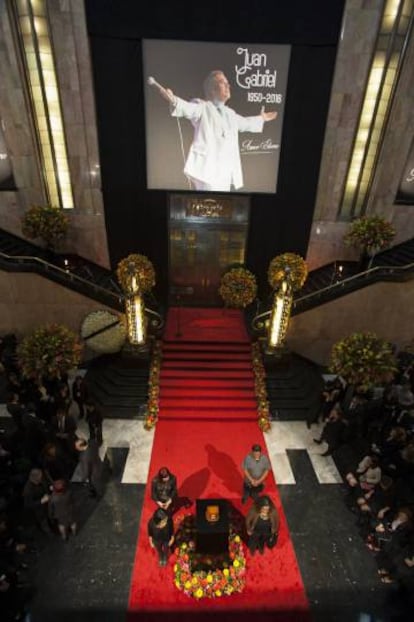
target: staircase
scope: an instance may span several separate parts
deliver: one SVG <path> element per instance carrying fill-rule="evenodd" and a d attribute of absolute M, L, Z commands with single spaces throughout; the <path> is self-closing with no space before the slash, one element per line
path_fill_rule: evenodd
<path fill-rule="evenodd" d="M 15 272 L 33 272 L 119 311 L 123 309 L 123 294 L 117 283 L 113 272 L 95 263 L 73 254 L 60 254 L 42 248 L 4 230 L 0 228 L 0 268 L 6 271 Z"/>
<path fill-rule="evenodd" d="M 352 292 L 375 283 L 384 281 L 401 282 L 414 278 L 414 238 L 377 254 L 374 258 L 369 269 L 361 269 L 361 262 L 339 261 L 328 264 L 310 272 L 304 286 L 295 294 L 291 314 L 296 315 L 346 295 Z M 266 321 L 271 317 L 272 293 L 268 300 L 259 304 L 255 310 L 250 310 L 249 323 L 255 333 L 263 333 Z"/>
<path fill-rule="evenodd" d="M 305 286 L 295 295 L 292 316 L 366 286 L 382 281 L 404 281 L 414 277 L 414 239 L 411 239 L 374 255 L 370 267 L 362 267 L 360 262 L 338 261 L 321 267 L 309 273 Z"/>
<path fill-rule="evenodd" d="M 160 418 L 180 420 L 184 419 L 213 420 L 231 419 L 240 421 L 257 419 L 257 404 L 254 391 L 254 378 L 252 366 L 251 347 L 249 341 L 239 342 L 182 341 L 172 340 L 163 342 L 162 366 L 160 377 Z"/>
<path fill-rule="evenodd" d="M 122 353 L 107 355 L 102 355 L 91 362 L 85 377 L 89 397 L 96 403 L 105 418 L 137 419 L 144 418 L 144 407 L 148 399 L 149 356 L 137 357 L 129 356 Z"/>
<path fill-rule="evenodd" d="M 320 410 L 320 397 L 323 385 L 322 370 L 314 363 L 296 354 L 288 352 L 278 358 L 272 357 L 265 357 L 264 362 L 266 373 L 266 386 L 272 419 L 283 421 L 302 420 Z"/>
<path fill-rule="evenodd" d="M 116 276 L 114 272 L 93 262 L 74 254 L 59 254 L 39 247 L 0 228 L 0 269 L 11 272 L 34 272 L 57 283 L 118 311 L 124 311 L 124 295 L 116 280 Z M 148 330 L 155 335 L 160 331 L 164 323 L 159 306 L 153 294 L 150 292 L 145 295 L 145 310 L 148 320 Z"/>

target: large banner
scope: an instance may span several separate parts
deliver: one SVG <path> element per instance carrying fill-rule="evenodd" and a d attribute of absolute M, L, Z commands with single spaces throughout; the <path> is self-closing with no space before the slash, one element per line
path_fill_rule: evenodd
<path fill-rule="evenodd" d="M 406 164 L 397 194 L 396 203 L 401 204 L 414 205 L 414 142 L 413 142 Z"/>
<path fill-rule="evenodd" d="M 276 193 L 277 186 L 290 51 L 290 46 L 280 45 L 215 43 L 160 40 L 143 40 L 143 61 L 146 125 L 147 185 L 149 189 L 258 193 Z"/>

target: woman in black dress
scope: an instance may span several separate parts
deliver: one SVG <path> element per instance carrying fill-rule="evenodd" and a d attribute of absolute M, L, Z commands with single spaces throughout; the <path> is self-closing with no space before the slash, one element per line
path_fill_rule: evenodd
<path fill-rule="evenodd" d="M 159 566 L 165 566 L 167 562 L 170 549 L 174 541 L 173 524 L 171 516 L 163 509 L 159 508 L 154 513 L 148 524 L 148 534 L 151 547 L 156 549 L 159 557 Z"/>
<path fill-rule="evenodd" d="M 265 546 L 272 548 L 276 545 L 279 526 L 279 517 L 276 508 L 268 496 L 261 496 L 254 504 L 250 510 L 246 518 L 246 528 L 249 536 L 248 545 L 251 554 L 253 555 L 257 549 L 263 555 Z"/>

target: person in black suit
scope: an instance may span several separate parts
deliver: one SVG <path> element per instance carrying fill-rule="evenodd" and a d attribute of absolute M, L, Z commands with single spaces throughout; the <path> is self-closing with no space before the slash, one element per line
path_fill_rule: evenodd
<path fill-rule="evenodd" d="M 82 481 L 88 483 L 90 495 L 92 497 L 97 497 L 102 495 L 103 491 L 103 477 L 104 465 L 100 457 L 98 443 L 96 439 L 92 439 L 88 441 L 84 439 L 76 439 L 75 446 L 79 456 L 80 474 Z"/>
<path fill-rule="evenodd" d="M 64 449 L 68 450 L 69 452 L 73 452 L 76 438 L 76 422 L 74 418 L 67 414 L 65 410 L 59 409 L 51 421 L 51 430 L 54 435 L 61 443 Z"/>
<path fill-rule="evenodd" d="M 320 455 L 325 456 L 329 456 L 344 442 L 347 426 L 341 411 L 338 407 L 332 408 L 332 410 L 323 428 L 319 439 L 313 439 L 315 443 L 319 444 L 326 442 L 328 446 L 328 449 Z"/>
<path fill-rule="evenodd" d="M 23 431 L 22 419 L 25 411 L 25 408 L 23 404 L 21 404 L 19 394 L 15 392 L 11 392 L 7 399 L 6 406 L 7 410 L 11 416 L 18 431 L 21 432 Z"/>
<path fill-rule="evenodd" d="M 73 401 L 77 404 L 79 411 L 79 419 L 83 418 L 85 414 L 85 403 L 87 399 L 87 388 L 84 380 L 82 376 L 78 375 L 75 379 L 72 386 L 72 395 Z"/>
<path fill-rule="evenodd" d="M 96 439 L 100 447 L 103 441 L 102 424 L 103 426 L 103 417 L 101 411 L 96 407 L 95 403 L 90 400 L 86 401 L 86 420 L 88 423 L 90 436 L 90 440 L 92 439 Z"/>

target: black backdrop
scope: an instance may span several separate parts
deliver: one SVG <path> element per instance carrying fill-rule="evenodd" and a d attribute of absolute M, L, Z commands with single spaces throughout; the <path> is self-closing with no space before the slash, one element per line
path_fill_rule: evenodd
<path fill-rule="evenodd" d="M 155 0 L 146 4 L 137 0 L 85 0 L 94 74 L 104 204 L 110 256 L 113 267 L 123 257 L 132 252 L 144 253 L 153 261 L 157 274 L 157 294 L 163 299 L 167 290 L 168 260 L 168 192 L 146 190 L 144 104 L 141 47 L 142 38 L 158 38 L 209 41 L 242 41 L 248 43 L 275 43 L 292 45 L 277 195 L 251 195 L 251 217 L 247 254 L 247 266 L 256 274 L 263 289 L 269 262 L 276 254 L 287 251 L 306 254 L 316 194 L 321 153 L 344 0 L 212 0 L 208 2 Z"/>

